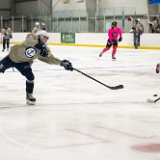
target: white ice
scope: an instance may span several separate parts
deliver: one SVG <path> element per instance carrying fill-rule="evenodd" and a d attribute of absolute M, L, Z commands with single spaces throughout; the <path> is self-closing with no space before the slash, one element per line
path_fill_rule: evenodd
<path fill-rule="evenodd" d="M 146 102 L 147 98 L 157 99 L 152 95 L 157 94 L 160 96 L 160 74 L 155 74 L 155 66 L 160 60 L 160 51 L 150 50 L 118 49 L 115 62 L 111 60 L 111 50 L 107 52 L 101 57 L 98 56 L 102 48 L 49 46 L 55 57 L 62 59 L 67 59 L 71 61 L 74 67 L 100 81 L 110 86 L 124 85 L 124 89 L 118 90 L 111 90 L 89 78 L 75 71 L 72 72 L 64 70 L 64 68 L 59 66 L 46 64 L 37 60 L 33 65 L 33 69 L 35 76 L 35 86 L 34 95 L 37 101 L 35 106 L 28 106 L 25 102 L 25 78 L 16 69 L 14 73 L 11 69 L 7 70 L 4 74 L 0 74 L 0 159 L 3 160 L 160 160 L 160 101 L 152 104 Z M 0 53 L 1 60 L 8 52 Z"/>

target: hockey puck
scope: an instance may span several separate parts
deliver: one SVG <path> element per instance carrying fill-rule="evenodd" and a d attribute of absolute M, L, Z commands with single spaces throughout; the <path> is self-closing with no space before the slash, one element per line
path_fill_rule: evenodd
<path fill-rule="evenodd" d="M 155 94 L 152 96 L 156 97 L 159 95 Z"/>

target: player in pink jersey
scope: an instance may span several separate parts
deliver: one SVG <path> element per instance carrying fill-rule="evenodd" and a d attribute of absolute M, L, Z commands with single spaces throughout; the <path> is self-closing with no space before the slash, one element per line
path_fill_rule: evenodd
<path fill-rule="evenodd" d="M 118 41 L 121 42 L 122 40 L 122 33 L 121 28 L 117 27 L 117 22 L 115 21 L 113 22 L 112 23 L 112 27 L 109 29 L 108 34 L 108 38 L 109 36 L 106 46 L 107 47 L 103 49 L 103 51 L 98 55 L 101 57 L 103 53 L 110 49 L 113 44 L 112 56 L 112 60 L 116 60 L 115 54 L 116 54 L 117 49 L 118 45 Z"/>

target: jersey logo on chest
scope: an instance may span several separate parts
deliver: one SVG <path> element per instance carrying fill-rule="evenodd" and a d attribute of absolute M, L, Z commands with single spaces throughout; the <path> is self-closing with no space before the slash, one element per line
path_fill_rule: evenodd
<path fill-rule="evenodd" d="M 117 32 L 113 32 L 112 35 L 112 37 L 116 37 L 117 36 Z"/>
<path fill-rule="evenodd" d="M 34 57 L 36 53 L 36 49 L 33 47 L 27 47 L 24 51 L 25 56 L 28 58 L 33 58 Z"/>

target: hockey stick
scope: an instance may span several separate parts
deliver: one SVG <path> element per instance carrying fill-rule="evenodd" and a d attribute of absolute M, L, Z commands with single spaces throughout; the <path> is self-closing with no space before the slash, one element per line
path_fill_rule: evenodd
<path fill-rule="evenodd" d="M 112 90 L 122 89 L 125 87 L 123 85 L 113 86 L 109 86 L 99 81 L 94 78 L 79 70 L 73 67 L 73 71 L 74 70 L 78 72 L 91 79 L 95 81 L 108 88 Z"/>
<path fill-rule="evenodd" d="M 148 103 L 155 103 L 160 100 L 160 97 L 158 98 L 154 100 L 153 100 L 149 98 L 147 100 Z"/>
<path fill-rule="evenodd" d="M 73 67 L 71 68 L 76 71 L 77 71 L 77 72 L 82 74 L 87 77 L 95 81 L 108 88 L 112 90 L 115 90 L 122 89 L 125 87 L 123 85 L 113 86 L 109 86 L 99 81 L 94 78 L 79 70 Z M 54 57 L 54 58 L 57 62 L 62 63 L 62 61 L 61 61 Z M 63 63 L 63 67 L 65 64 L 66 63 Z M 61 66 L 62 66 L 62 65 L 61 64 Z"/>

